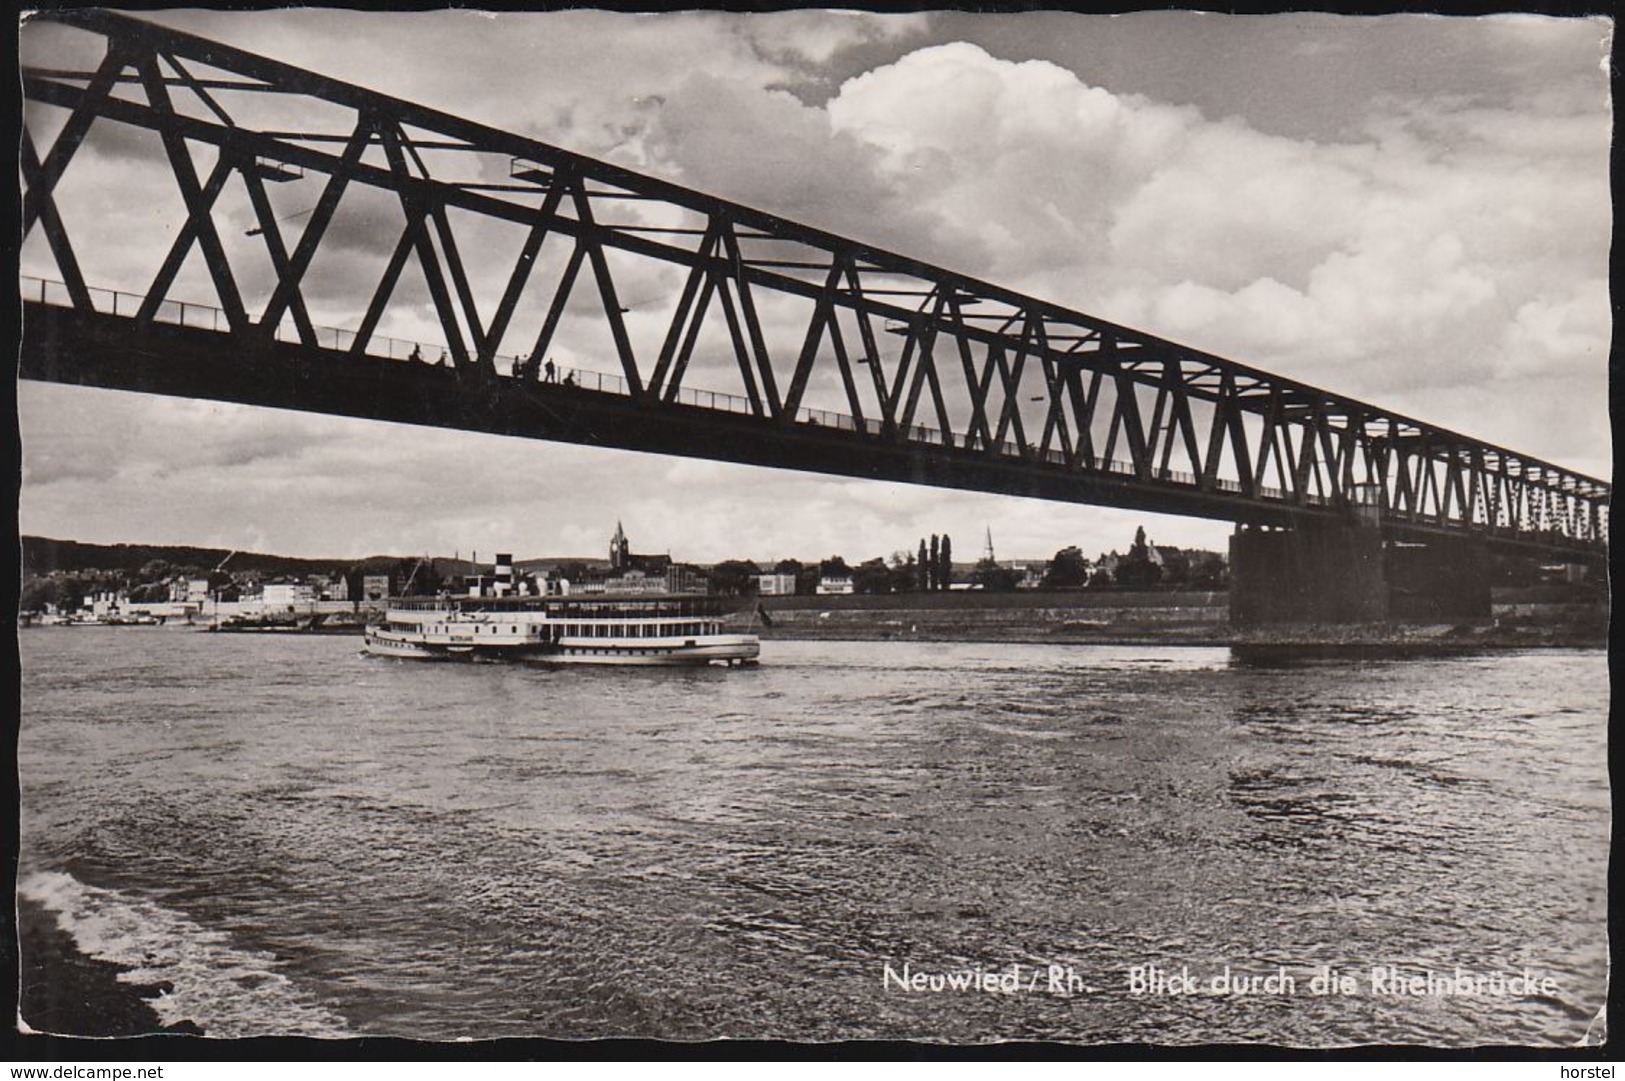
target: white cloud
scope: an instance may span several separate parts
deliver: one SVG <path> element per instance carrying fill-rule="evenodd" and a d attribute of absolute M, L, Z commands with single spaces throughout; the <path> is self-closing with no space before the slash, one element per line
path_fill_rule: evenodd
<path fill-rule="evenodd" d="M 882 15 L 852 11 L 830 11 L 753 12 L 735 24 L 761 55 L 788 62 L 815 65 L 825 64 L 842 51 L 862 44 L 898 40 L 923 32 L 927 17 L 919 14 Z"/>

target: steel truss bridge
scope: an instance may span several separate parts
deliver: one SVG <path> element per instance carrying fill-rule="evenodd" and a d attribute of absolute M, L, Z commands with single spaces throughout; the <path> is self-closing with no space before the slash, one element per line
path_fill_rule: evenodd
<path fill-rule="evenodd" d="M 1596 562 L 1606 553 L 1610 485 L 1567 469 L 1092 316 L 517 135 L 108 11 L 53 11 L 23 32 L 48 36 L 47 47 L 24 48 L 23 256 L 48 257 L 55 272 L 23 279 L 23 377 L 1282 526 L 1341 519 L 1374 504 L 1390 538 L 1481 535 L 1496 549 Z M 167 206 L 172 220 L 151 248 L 154 265 L 130 277 L 139 231 Z M 77 175 L 112 163 L 138 205 L 123 205 Z M 349 260 L 376 246 L 376 264 L 360 282 Z"/>

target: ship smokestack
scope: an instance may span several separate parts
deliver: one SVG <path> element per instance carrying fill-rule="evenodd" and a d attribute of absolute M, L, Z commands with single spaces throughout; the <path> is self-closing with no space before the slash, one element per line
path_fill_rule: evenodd
<path fill-rule="evenodd" d="M 498 553 L 496 557 L 495 570 L 495 592 L 497 596 L 505 596 L 513 594 L 515 585 L 512 553 Z"/>

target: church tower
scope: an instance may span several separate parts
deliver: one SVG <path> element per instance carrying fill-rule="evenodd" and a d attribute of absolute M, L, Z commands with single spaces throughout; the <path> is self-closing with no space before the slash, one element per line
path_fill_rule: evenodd
<path fill-rule="evenodd" d="M 629 544 L 620 521 L 618 519 L 616 531 L 610 542 L 609 551 L 609 557 L 612 571 L 623 571 L 628 568 L 630 562 L 629 555 Z"/>

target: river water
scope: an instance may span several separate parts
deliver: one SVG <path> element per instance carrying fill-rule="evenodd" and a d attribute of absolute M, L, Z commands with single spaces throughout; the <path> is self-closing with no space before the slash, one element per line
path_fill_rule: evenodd
<path fill-rule="evenodd" d="M 1601 651 L 1548 651 L 1422 660 L 1243 665 L 1225 649 L 771 641 L 759 669 L 670 671 L 443 665 L 362 658 L 352 638 L 215 635 L 165 628 L 36 628 L 22 631 L 21 892 L 46 904 L 87 953 L 132 966 L 131 978 L 173 986 L 155 1005 L 166 1023 L 189 1017 L 212 1034 L 600 1037 L 1231 1042 L 1321 1046 L 1382 1042 L 1571 1045 L 1583 1040 L 1606 996 L 1607 660 Z M 1166 994 L 1150 970 L 1190 977 Z"/>

